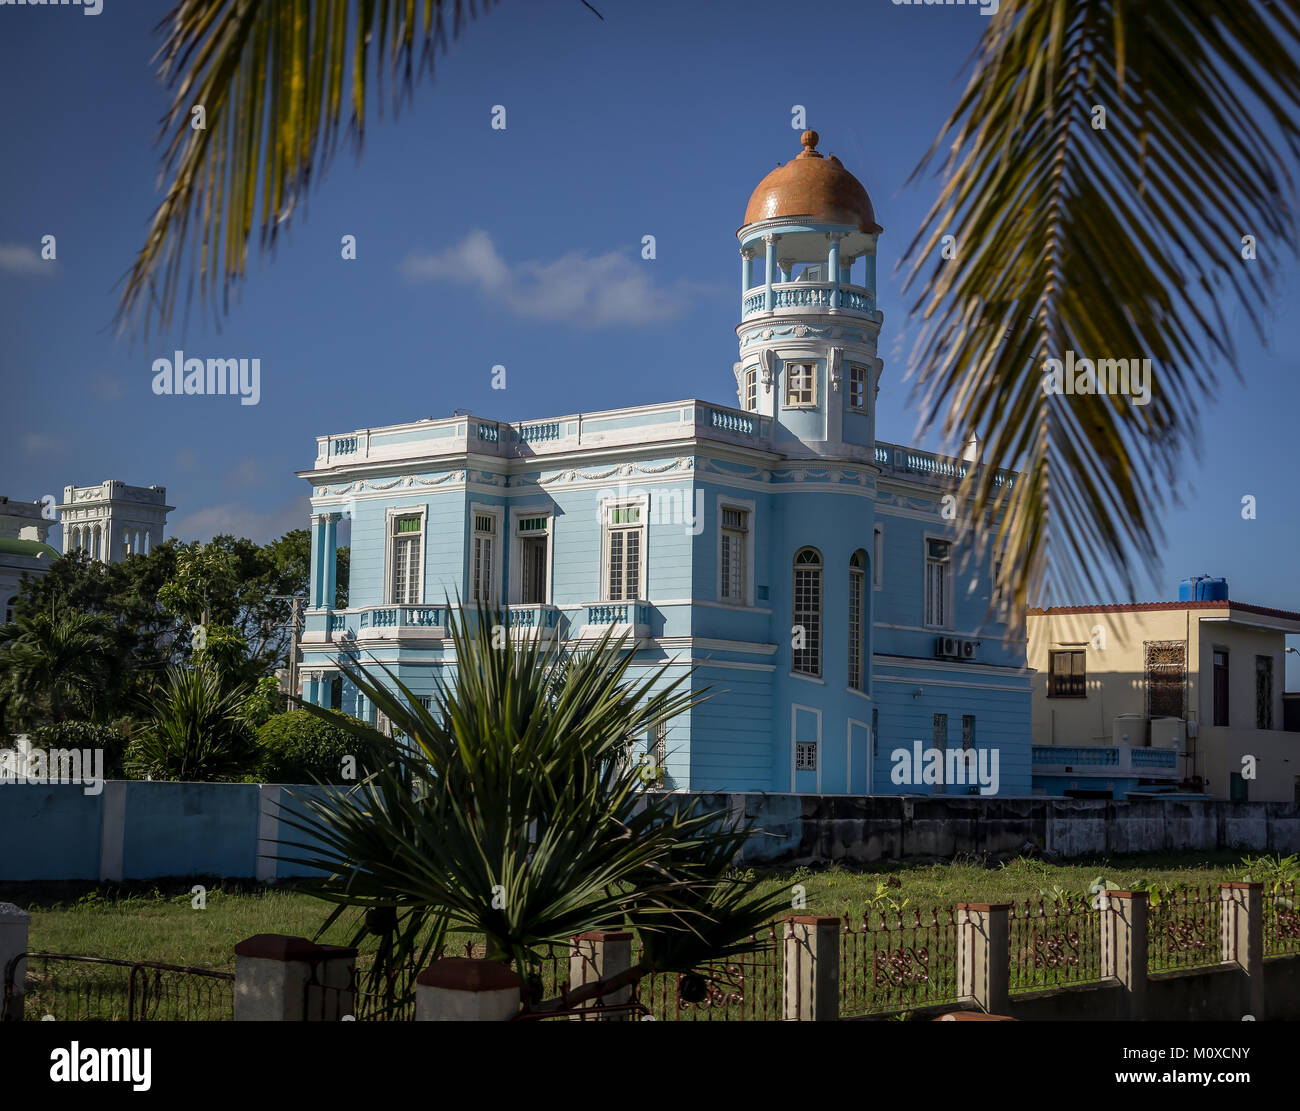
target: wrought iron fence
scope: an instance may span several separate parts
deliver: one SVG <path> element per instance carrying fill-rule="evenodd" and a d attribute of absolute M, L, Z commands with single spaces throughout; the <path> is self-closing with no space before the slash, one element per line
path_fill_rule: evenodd
<path fill-rule="evenodd" d="M 1193 887 L 1165 892 L 1151 898 L 1148 905 L 1148 969 L 1153 972 L 1200 967 L 1222 963 L 1222 943 L 1220 921 L 1220 889 L 1216 886 L 1204 888 Z"/>
<path fill-rule="evenodd" d="M 1113 912 L 1108 906 L 1092 905 L 1083 896 L 1062 901 L 1050 900 L 1013 904 L 1009 917 L 1010 968 L 1010 991 L 1017 992 L 1098 980 L 1101 976 L 1101 936 Z"/>
<path fill-rule="evenodd" d="M 1264 893 L 1263 914 L 1264 950 L 1265 956 L 1292 954 L 1300 954 L 1300 905 L 1296 882 L 1279 881 Z"/>
<path fill-rule="evenodd" d="M 633 997 L 654 1019 L 700 1021 L 776 1020 L 782 1017 L 784 923 L 773 923 L 749 938 L 756 948 L 750 952 L 706 963 L 691 973 L 658 973 L 642 978 L 634 988 Z M 636 960 L 642 959 L 643 953 L 638 949 Z"/>
<path fill-rule="evenodd" d="M 19 962 L 26 959 L 24 1019 L 41 1020 L 47 1015 L 61 1021 L 228 1021 L 233 1019 L 234 973 L 218 970 L 148 961 L 133 962 L 119 959 L 30 951 L 9 960 L 4 970 L 4 1005 L 0 1013 L 9 1014 L 16 989 L 15 981 Z"/>
<path fill-rule="evenodd" d="M 878 910 L 865 912 L 857 926 L 845 914 L 841 934 L 840 969 L 840 1014 L 848 1016 L 957 1000 L 957 922 L 952 908 L 928 910 Z"/>

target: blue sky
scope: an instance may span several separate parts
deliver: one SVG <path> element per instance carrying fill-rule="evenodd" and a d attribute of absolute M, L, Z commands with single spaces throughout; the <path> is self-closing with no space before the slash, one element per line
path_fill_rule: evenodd
<path fill-rule="evenodd" d="M 397 118 L 371 116 L 364 157 L 338 156 L 273 259 L 257 259 L 221 329 L 195 304 L 188 323 L 144 341 L 117 338 L 111 327 L 120 287 L 157 201 L 155 130 L 169 100 L 149 65 L 170 0 L 106 0 L 98 17 L 73 8 L 0 8 L 0 73 L 7 107 L 0 121 L 0 399 L 0 493 L 25 500 L 109 478 L 166 485 L 174 511 L 167 532 L 190 540 L 229 530 L 262 541 L 307 522 L 307 486 L 292 473 L 312 464 L 315 435 L 451 413 L 456 406 L 507 421 L 695 396 L 733 404 L 738 268 L 735 235 L 750 191 L 768 170 L 799 152 L 791 105 L 806 105 L 809 125 L 869 190 L 881 225 L 880 304 L 885 313 L 880 438 L 936 445 L 917 425 L 904 377 L 913 340 L 894 264 L 932 201 L 935 183 L 904 184 L 962 89 L 961 69 L 987 22 L 977 8 L 899 7 L 887 1 L 782 3 L 594 1 L 603 22 L 577 0 L 508 0 L 471 23 Z M 1299 321 L 1274 310 L 1267 350 L 1243 327 L 1239 334 L 1244 384 L 1224 374 L 1181 493 L 1182 504 L 1163 519 L 1167 554 L 1138 598 L 1174 597 L 1178 578 L 1201 571 L 1228 577 L 1235 599 L 1299 610 L 1295 415 L 1300 409 Z M 230 397 L 156 397 L 150 390 L 152 360 L 178 349 L 200 356 L 261 358 L 261 403 L 243 407 Z M 58 262 L 33 261 L 44 234 L 57 235 Z M 1289 260 L 1278 305 L 1294 304 L 1297 273 Z M 641 236 L 656 235 L 657 260 L 640 260 Z M 357 260 L 340 259 L 342 235 L 357 236 Z M 1240 519 L 1241 496 L 1258 498 L 1257 520 Z M 493 365 L 507 367 L 507 390 L 490 389 Z M 507 108 L 506 130 L 489 127 L 495 104 Z"/>

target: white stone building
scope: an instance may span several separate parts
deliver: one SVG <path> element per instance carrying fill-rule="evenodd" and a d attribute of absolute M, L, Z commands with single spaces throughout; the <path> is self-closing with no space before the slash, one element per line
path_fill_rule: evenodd
<path fill-rule="evenodd" d="M 116 480 L 107 480 L 99 485 L 87 487 L 65 486 L 63 503 L 58 506 L 63 530 L 63 553 L 82 549 L 92 558 L 107 563 L 117 562 L 131 554 L 147 554 L 154 545 L 162 541 L 166 516 L 174 507 L 166 505 L 166 488 L 159 486 L 135 487 Z"/>
<path fill-rule="evenodd" d="M 35 577 L 45 573 L 53 559 L 58 558 L 59 552 L 45 542 L 51 523 L 42 517 L 42 502 L 18 502 L 0 495 L 0 621 L 11 621 L 23 573 Z"/>

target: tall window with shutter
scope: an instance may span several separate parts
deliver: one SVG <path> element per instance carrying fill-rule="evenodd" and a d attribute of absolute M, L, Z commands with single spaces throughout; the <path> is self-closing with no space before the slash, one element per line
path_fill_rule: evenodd
<path fill-rule="evenodd" d="M 616 504 L 606 508 L 606 564 L 604 578 L 606 601 L 619 601 L 640 599 L 642 590 L 642 566 L 644 546 L 644 524 L 643 509 L 640 504 Z"/>
<path fill-rule="evenodd" d="M 391 553 L 389 589 L 389 601 L 394 604 L 416 604 L 420 602 L 420 575 L 422 560 L 422 518 L 417 515 L 392 517 Z"/>
<path fill-rule="evenodd" d="M 849 570 L 849 604 L 848 675 L 847 680 L 850 690 L 865 691 L 864 648 L 866 557 L 864 552 L 858 550 L 851 558 Z"/>
<path fill-rule="evenodd" d="M 519 518 L 516 526 L 519 564 L 518 574 L 519 588 L 517 597 L 521 604 L 544 604 L 548 602 L 547 579 L 548 551 L 550 518 L 545 516 Z"/>
<path fill-rule="evenodd" d="M 947 629 L 952 624 L 951 603 L 951 542 L 929 538 L 926 542 L 925 586 L 925 625 Z"/>
<path fill-rule="evenodd" d="M 1063 650 L 1049 650 L 1049 668 L 1047 697 L 1052 698 L 1086 698 L 1086 659 L 1085 650 L 1080 648 Z"/>
<path fill-rule="evenodd" d="M 722 505 L 721 512 L 721 545 L 720 550 L 721 570 L 720 601 L 736 605 L 748 604 L 747 592 L 748 586 L 746 561 L 747 555 L 749 524 L 749 515 L 746 510 Z"/>
<path fill-rule="evenodd" d="M 821 616 L 822 594 L 822 562 L 819 552 L 813 548 L 803 548 L 795 556 L 793 572 L 792 672 L 817 677 L 821 675 Z"/>
<path fill-rule="evenodd" d="M 493 514 L 474 513 L 473 517 L 474 525 L 471 556 L 471 601 L 492 604 L 495 600 L 494 581 L 496 561 L 496 518 Z"/>

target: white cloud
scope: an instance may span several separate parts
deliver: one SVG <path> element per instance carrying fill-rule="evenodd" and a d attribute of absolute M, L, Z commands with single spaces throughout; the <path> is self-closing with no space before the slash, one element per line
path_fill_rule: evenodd
<path fill-rule="evenodd" d="M 528 260 L 510 263 L 501 256 L 487 231 L 473 230 L 458 244 L 439 252 L 415 251 L 399 267 L 409 279 L 447 281 L 476 288 L 520 316 L 565 321 L 583 327 L 648 324 L 682 315 L 695 293 L 717 294 L 717 287 L 679 280 L 665 287 L 656 286 L 653 277 L 657 263 L 632 258 L 622 251 L 591 257 L 576 251 L 552 261 Z"/>
<path fill-rule="evenodd" d="M 42 260 L 38 252 L 30 246 L 13 244 L 0 244 L 0 271 L 18 274 L 51 274 L 54 268 L 49 261 Z"/>
<path fill-rule="evenodd" d="M 228 474 L 229 481 L 240 486 L 248 486 L 256 484 L 261 480 L 261 467 L 253 458 L 245 458 L 232 468 Z"/>
<path fill-rule="evenodd" d="M 23 436 L 23 444 L 26 451 L 30 454 L 38 454 L 56 451 L 64 447 L 63 441 L 57 438 L 40 434 L 30 433 Z"/>

